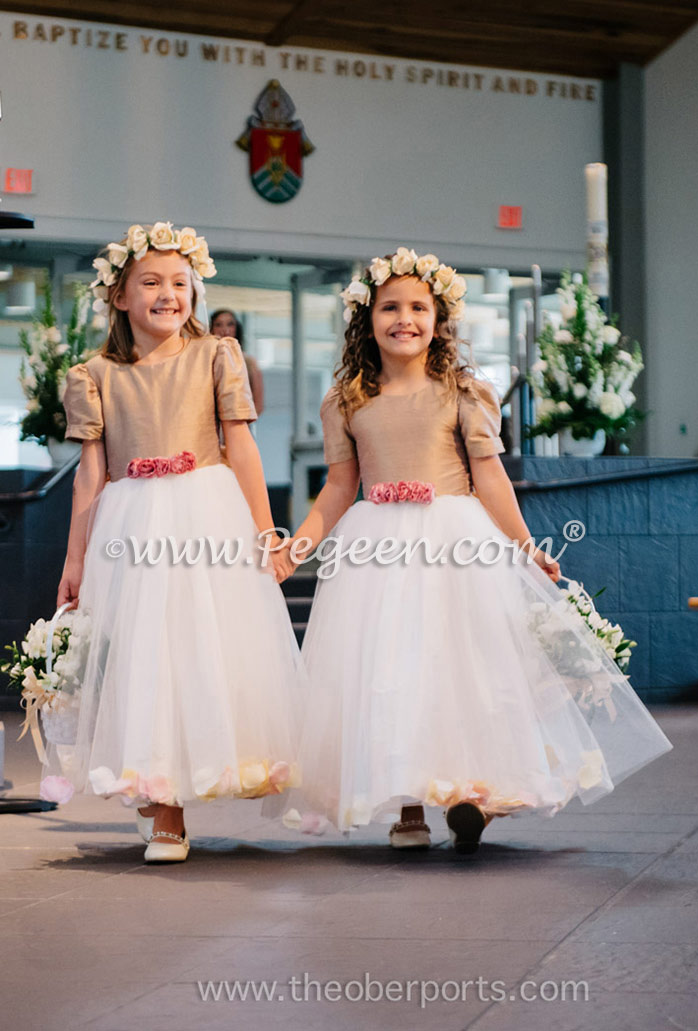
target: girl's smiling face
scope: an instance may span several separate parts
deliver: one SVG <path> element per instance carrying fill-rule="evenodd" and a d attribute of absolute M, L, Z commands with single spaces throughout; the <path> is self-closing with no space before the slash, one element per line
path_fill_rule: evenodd
<path fill-rule="evenodd" d="M 114 306 L 127 313 L 134 336 L 144 334 L 151 338 L 161 341 L 179 333 L 192 314 L 192 272 L 188 260 L 176 251 L 149 251 L 142 259 L 133 263 L 123 288 L 114 300 Z"/>
<path fill-rule="evenodd" d="M 377 289 L 372 312 L 372 323 L 373 333 L 382 356 L 410 362 L 422 355 L 426 358 L 426 352 L 433 338 L 436 324 L 436 307 L 430 287 L 415 276 L 392 277 Z"/>

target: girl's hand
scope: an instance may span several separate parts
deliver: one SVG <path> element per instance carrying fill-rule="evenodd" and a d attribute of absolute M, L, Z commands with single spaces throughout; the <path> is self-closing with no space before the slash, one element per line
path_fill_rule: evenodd
<path fill-rule="evenodd" d="M 549 557 L 545 551 L 537 548 L 533 554 L 533 558 L 535 562 L 550 578 L 554 582 L 558 582 L 561 574 L 560 565 L 557 561 Z"/>
<path fill-rule="evenodd" d="M 83 573 L 83 563 L 76 561 L 66 561 L 61 580 L 59 584 L 56 607 L 59 608 L 64 604 L 70 602 L 73 609 L 77 607 L 81 582 Z"/>
<path fill-rule="evenodd" d="M 271 547 L 276 550 L 270 550 L 270 555 L 277 583 L 281 584 L 295 572 L 295 566 L 291 558 L 289 546 L 290 544 L 289 538 L 283 541 L 279 538 L 275 538 L 272 543 Z"/>

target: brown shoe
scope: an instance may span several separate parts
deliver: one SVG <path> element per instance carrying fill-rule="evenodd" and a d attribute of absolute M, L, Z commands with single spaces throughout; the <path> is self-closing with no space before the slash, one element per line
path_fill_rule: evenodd
<path fill-rule="evenodd" d="M 424 807 L 420 805 L 409 805 L 402 807 L 400 820 L 391 826 L 389 835 L 391 847 L 398 849 L 426 849 L 431 845 L 430 830 L 425 821 Z"/>
<path fill-rule="evenodd" d="M 487 822 L 484 812 L 474 803 L 464 802 L 447 809 L 446 818 L 451 840 L 456 852 L 463 854 L 473 853 L 478 850 L 480 843 L 480 838 Z"/>

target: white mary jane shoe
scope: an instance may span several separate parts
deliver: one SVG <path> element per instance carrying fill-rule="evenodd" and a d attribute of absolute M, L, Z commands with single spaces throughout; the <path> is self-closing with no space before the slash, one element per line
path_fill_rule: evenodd
<path fill-rule="evenodd" d="M 147 843 L 149 843 L 153 835 L 154 825 L 154 817 L 144 817 L 137 808 L 136 813 L 137 824 L 138 830 L 143 840 Z"/>
<path fill-rule="evenodd" d="M 157 832 L 149 841 L 144 856 L 146 862 L 181 862 L 186 860 L 189 852 L 190 843 L 185 829 L 183 837 L 170 832 Z M 153 838 L 164 839 L 168 840 L 153 840 Z"/>

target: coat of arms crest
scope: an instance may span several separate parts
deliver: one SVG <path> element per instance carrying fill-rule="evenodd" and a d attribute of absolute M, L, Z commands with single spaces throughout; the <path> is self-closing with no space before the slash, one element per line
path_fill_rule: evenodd
<path fill-rule="evenodd" d="M 315 148 L 306 135 L 302 122 L 295 117 L 295 106 L 289 95 L 281 86 L 278 80 L 272 79 L 255 101 L 254 112 L 248 119 L 246 128 L 236 142 L 239 147 L 250 154 L 250 176 L 254 189 L 266 200 L 273 203 L 283 203 L 293 198 L 301 187 L 303 175 L 303 157 L 312 153 Z"/>

